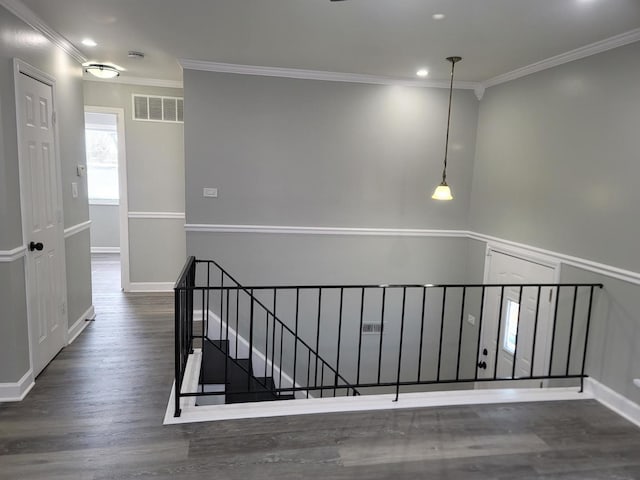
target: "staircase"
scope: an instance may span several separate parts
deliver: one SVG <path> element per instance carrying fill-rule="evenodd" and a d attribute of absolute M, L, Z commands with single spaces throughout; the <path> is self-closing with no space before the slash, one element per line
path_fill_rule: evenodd
<path fill-rule="evenodd" d="M 218 395 L 215 402 L 210 402 L 211 396 L 198 398 L 197 404 L 226 403 L 225 404 L 295 399 L 293 394 L 277 394 L 274 380 L 271 376 L 263 377 L 255 376 L 249 358 L 233 358 L 229 353 L 229 340 L 206 340 L 203 344 L 201 370 L 199 382 L 204 391 L 222 391 L 225 395 Z"/>

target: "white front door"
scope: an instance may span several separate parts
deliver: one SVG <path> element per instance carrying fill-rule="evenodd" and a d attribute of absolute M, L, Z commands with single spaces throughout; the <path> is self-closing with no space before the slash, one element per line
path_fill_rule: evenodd
<path fill-rule="evenodd" d="M 548 352 L 551 331 L 550 322 L 555 290 L 551 287 L 524 286 L 526 287 L 488 287 L 485 296 L 485 313 L 484 317 L 478 375 L 481 378 L 519 378 L 544 375 L 548 368 Z M 555 280 L 555 270 L 551 267 L 503 253 L 493 251 L 488 258 L 486 284 L 552 284 Z"/>
<path fill-rule="evenodd" d="M 20 72 L 17 76 L 17 114 L 20 148 L 20 168 L 22 199 L 22 214 L 24 241 L 27 246 L 26 267 L 27 289 L 33 369 L 35 376 L 52 360 L 65 344 L 66 334 L 66 309 L 64 268 L 62 208 L 60 192 L 60 177 L 55 145 L 52 87 Z"/>

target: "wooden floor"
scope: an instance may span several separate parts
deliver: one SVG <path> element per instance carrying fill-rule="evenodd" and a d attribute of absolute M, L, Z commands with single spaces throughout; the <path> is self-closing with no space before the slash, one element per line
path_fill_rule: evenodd
<path fill-rule="evenodd" d="M 172 382 L 172 299 L 170 295 L 120 294 L 118 286 L 118 262 L 103 254 L 94 260 L 96 319 L 70 347 L 64 349 L 39 377 L 33 390 L 23 402 L 0 405 L 0 479 L 239 479 L 522 479 L 640 479 L 640 430 L 594 401 L 561 402 L 476 406 L 334 414 L 165 426 L 161 425 Z"/>

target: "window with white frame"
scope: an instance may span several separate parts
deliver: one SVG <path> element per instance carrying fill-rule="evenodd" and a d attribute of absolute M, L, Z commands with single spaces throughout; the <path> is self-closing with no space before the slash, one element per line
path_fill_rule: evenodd
<path fill-rule="evenodd" d="M 110 204 L 117 205 L 119 201 L 117 116 L 114 114 L 86 112 L 85 117 L 85 132 L 86 150 L 88 195 L 90 204 Z"/>

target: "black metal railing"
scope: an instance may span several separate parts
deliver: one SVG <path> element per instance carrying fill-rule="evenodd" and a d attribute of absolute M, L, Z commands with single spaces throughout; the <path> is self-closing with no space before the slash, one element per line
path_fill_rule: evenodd
<path fill-rule="evenodd" d="M 264 389 L 275 399 L 293 395 L 297 398 L 392 393 L 397 401 L 400 391 L 421 391 L 429 386 L 462 383 L 482 384 L 499 381 L 535 382 L 537 386 L 558 384 L 570 380 L 582 382 L 584 378 L 594 293 L 602 284 L 510 284 L 242 286 L 216 262 L 195 260 L 192 256 L 187 263 L 176 285 L 176 415 L 180 414 L 180 397 L 225 395 L 225 391 L 207 392 L 202 380 L 196 390 L 182 391 L 187 356 L 193 352 L 194 339 L 224 354 L 224 385 L 229 386 L 229 364 L 246 372 L 248 380 L 242 394 Z M 201 325 L 194 333 L 194 307 Z"/>

